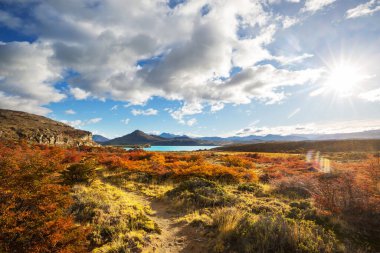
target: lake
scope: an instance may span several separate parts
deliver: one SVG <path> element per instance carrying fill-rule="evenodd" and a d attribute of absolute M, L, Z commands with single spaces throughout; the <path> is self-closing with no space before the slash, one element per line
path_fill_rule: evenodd
<path fill-rule="evenodd" d="M 203 149 L 207 149 L 207 150 L 218 147 L 219 146 L 152 146 L 148 148 L 144 148 L 144 150 L 149 151 L 160 151 L 164 152 L 179 151 L 193 151 Z M 130 148 L 124 148 L 127 150 L 132 149 Z"/>

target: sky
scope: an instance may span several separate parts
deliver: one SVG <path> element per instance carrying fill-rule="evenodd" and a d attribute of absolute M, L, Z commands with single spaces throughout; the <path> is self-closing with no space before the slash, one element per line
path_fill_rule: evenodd
<path fill-rule="evenodd" d="M 0 0 L 0 108 L 24 111 L 41 115 L 111 138 L 124 135 L 137 129 L 156 134 L 164 132 L 194 136 L 216 136 L 353 132 L 380 128 L 380 0 L 140 0 Z"/>

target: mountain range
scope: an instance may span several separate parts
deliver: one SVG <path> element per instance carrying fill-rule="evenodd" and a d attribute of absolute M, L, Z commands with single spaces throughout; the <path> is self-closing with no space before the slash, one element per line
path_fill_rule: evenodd
<path fill-rule="evenodd" d="M 380 129 L 367 131 L 348 133 L 324 134 L 275 135 L 257 136 L 259 135 L 222 137 L 191 137 L 184 135 L 179 135 L 168 133 L 161 133 L 160 135 L 148 134 L 138 130 L 126 135 L 111 140 L 101 135 L 96 135 L 92 136 L 91 132 L 76 129 L 63 123 L 45 117 L 24 112 L 0 109 L 0 139 L 7 140 L 22 140 L 44 144 L 76 146 L 85 145 L 96 145 L 96 143 L 104 145 L 142 145 L 147 144 L 151 145 L 172 146 L 218 146 L 234 144 L 250 144 L 268 142 L 295 142 L 304 141 L 327 140 L 372 139 L 380 139 Z"/>
<path fill-rule="evenodd" d="M 129 134 L 110 140 L 102 136 L 96 135 L 96 140 L 94 137 L 94 141 L 106 145 L 142 145 L 147 144 L 165 146 L 200 146 L 215 145 L 217 146 L 241 143 L 239 144 L 247 144 L 269 142 L 295 142 L 302 141 L 325 140 L 335 140 L 358 139 L 380 139 L 380 130 L 375 130 L 350 133 L 326 134 L 312 134 L 290 135 L 272 135 L 260 136 L 256 135 L 224 137 L 194 137 L 194 138 L 184 135 L 179 135 L 168 133 L 163 133 L 159 135 L 148 134 L 136 129 L 135 131 Z"/>
<path fill-rule="evenodd" d="M 198 139 L 191 138 L 187 136 L 179 136 L 172 134 L 165 133 L 160 135 L 161 136 L 155 135 L 150 135 L 143 132 L 139 130 L 135 130 L 135 131 L 129 134 L 101 143 L 101 144 L 106 145 L 143 145 L 150 144 L 148 145 L 166 146 L 201 146 L 216 145 L 211 142 L 206 140 Z"/>

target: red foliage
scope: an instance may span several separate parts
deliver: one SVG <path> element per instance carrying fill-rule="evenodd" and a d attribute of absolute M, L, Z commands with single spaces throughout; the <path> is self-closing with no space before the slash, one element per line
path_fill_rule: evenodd
<path fill-rule="evenodd" d="M 71 216 L 67 214 L 67 209 L 71 204 L 71 199 L 68 193 L 68 188 L 59 184 L 58 173 L 64 168 L 61 164 L 64 152 L 58 148 L 42 148 L 36 147 L 30 148 L 26 145 L 16 146 L 0 144 L 0 251 L 11 252 L 85 252 L 85 239 L 86 231 L 80 228 L 75 225 Z"/>

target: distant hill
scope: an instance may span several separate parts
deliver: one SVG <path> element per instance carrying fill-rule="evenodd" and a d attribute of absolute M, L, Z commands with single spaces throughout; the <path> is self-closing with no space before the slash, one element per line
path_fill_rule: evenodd
<path fill-rule="evenodd" d="M 234 143 L 247 143 L 245 142 L 254 143 L 258 143 L 272 141 L 298 141 L 307 140 L 307 138 L 302 136 L 292 135 L 280 136 L 282 135 L 272 135 L 260 136 L 254 135 L 250 135 L 248 136 L 240 136 L 224 137 L 226 138 L 220 137 L 199 137 L 199 139 L 213 141 L 224 142 L 229 143 L 227 142 Z"/>
<path fill-rule="evenodd" d="M 334 140 L 355 139 L 380 139 L 380 130 L 368 130 L 370 131 L 355 132 L 349 133 L 345 133 L 325 134 L 305 135 L 301 136 L 304 137 L 308 139 L 317 140 Z"/>
<path fill-rule="evenodd" d="M 169 146 L 197 146 L 216 145 L 213 143 L 208 141 L 196 139 L 191 138 L 187 136 L 177 136 L 169 134 L 163 136 L 170 136 L 170 138 L 165 138 L 161 136 L 147 134 L 139 130 L 135 130 L 135 131 L 129 134 L 110 140 L 101 144 L 106 145 L 143 145 L 148 144 L 152 145 Z"/>
<path fill-rule="evenodd" d="M 111 140 L 101 135 L 93 135 L 92 138 L 92 140 L 96 142 L 97 143 L 101 143 Z"/>
<path fill-rule="evenodd" d="M 158 136 L 160 137 L 170 139 L 179 137 L 182 138 L 189 138 L 188 136 L 184 135 L 179 135 L 168 133 L 164 133 L 166 132 L 162 133 Z"/>
<path fill-rule="evenodd" d="M 214 150 L 225 151 L 254 152 L 295 153 L 305 153 L 310 150 L 316 150 L 322 152 L 350 152 L 354 151 L 359 152 L 369 152 L 380 151 L 380 139 L 374 140 L 367 139 L 363 140 L 355 139 L 349 140 L 334 140 L 310 141 L 288 142 L 271 142 L 252 144 L 243 144 L 231 145 L 217 148 Z"/>
<path fill-rule="evenodd" d="M 41 116 L 24 112 L 0 109 L 0 139 L 16 141 L 24 140 L 28 142 L 35 143 L 55 145 L 80 146 L 81 145 L 97 145 L 92 140 L 92 136 L 91 132 L 76 129 L 63 123 Z"/>
<path fill-rule="evenodd" d="M 135 131 L 129 134 L 108 141 L 103 143 L 103 144 L 108 145 L 137 145 L 150 144 L 152 143 L 166 140 L 167 139 L 158 136 L 150 135 L 147 134 L 139 130 L 135 130 Z"/>
<path fill-rule="evenodd" d="M 255 135 L 243 136 L 219 137 L 200 137 L 196 139 L 198 139 L 210 141 L 214 142 L 218 142 L 221 144 L 233 144 L 242 143 L 240 144 L 249 143 L 277 142 L 279 141 L 284 142 L 302 141 L 313 140 L 338 140 L 361 139 L 380 139 L 380 130 L 372 130 L 370 131 L 348 133 L 324 134 L 310 134 L 288 135 L 273 135 L 259 136 Z"/>

